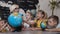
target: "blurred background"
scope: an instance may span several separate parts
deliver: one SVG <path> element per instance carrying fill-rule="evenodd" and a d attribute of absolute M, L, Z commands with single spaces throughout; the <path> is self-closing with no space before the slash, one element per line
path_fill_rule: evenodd
<path fill-rule="evenodd" d="M 8 16 L 10 12 L 8 11 L 10 11 L 9 8 L 12 4 L 18 4 L 20 8 L 24 9 L 25 13 L 27 9 L 28 11 L 28 9 L 31 10 L 33 10 L 31 9 L 38 11 L 36 10 L 40 10 L 40 9 L 45 11 L 47 13 L 48 17 L 52 15 L 52 10 L 50 8 L 52 7 L 49 6 L 50 2 L 48 2 L 52 0 L 0 0 L 0 14 L 2 18 L 3 19 L 7 19 Z M 59 20 L 60 18 L 60 8 L 59 7 L 55 7 L 54 12 L 53 11 L 54 15 L 55 15 L 59 16 Z M 60 3 L 60 0 L 53 0 L 57 2 Z M 1 11 L 2 11 L 2 12 L 1 13 Z M 4 17 L 3 18 L 3 16 L 4 16 Z M 60 4 L 59 4 L 59 5 L 60 5 Z"/>

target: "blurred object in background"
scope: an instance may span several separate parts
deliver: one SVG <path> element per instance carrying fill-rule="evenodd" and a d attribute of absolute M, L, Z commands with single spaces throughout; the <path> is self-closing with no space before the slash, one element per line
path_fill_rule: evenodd
<path fill-rule="evenodd" d="M 9 15 L 10 14 L 9 9 L 8 7 L 4 7 L 0 6 L 0 13 L 1 19 L 7 20 L 7 19 Z"/>
<path fill-rule="evenodd" d="M 8 4 L 13 4 L 13 2 L 12 1 L 8 1 Z"/>

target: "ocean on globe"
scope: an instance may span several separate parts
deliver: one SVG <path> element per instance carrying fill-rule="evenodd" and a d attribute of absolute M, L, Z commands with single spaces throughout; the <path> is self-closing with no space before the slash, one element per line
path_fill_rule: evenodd
<path fill-rule="evenodd" d="M 12 13 L 8 18 L 8 23 L 13 27 L 18 27 L 22 25 L 22 18 L 21 14 L 17 13 L 16 14 Z"/>

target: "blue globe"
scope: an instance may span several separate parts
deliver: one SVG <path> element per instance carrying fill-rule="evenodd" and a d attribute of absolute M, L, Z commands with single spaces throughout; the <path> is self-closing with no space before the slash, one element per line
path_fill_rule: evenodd
<path fill-rule="evenodd" d="M 22 15 L 18 13 L 18 15 L 14 15 L 13 12 L 8 18 L 8 23 L 13 27 L 18 27 L 22 25 Z"/>
<path fill-rule="evenodd" d="M 42 29 L 45 29 L 46 27 L 46 23 L 42 22 L 41 23 L 40 25 Z"/>

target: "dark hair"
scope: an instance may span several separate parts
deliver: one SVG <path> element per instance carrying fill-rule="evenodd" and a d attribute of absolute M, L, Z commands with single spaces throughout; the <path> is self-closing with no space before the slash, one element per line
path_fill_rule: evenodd
<path fill-rule="evenodd" d="M 59 22 L 59 17 L 55 15 L 53 15 L 48 18 L 49 19 L 53 18 L 53 20 L 57 21 L 57 25 Z"/>
<path fill-rule="evenodd" d="M 38 10 L 38 12 L 42 12 L 40 13 L 44 15 L 43 18 L 44 18 L 46 14 L 45 13 L 43 10 Z"/>

